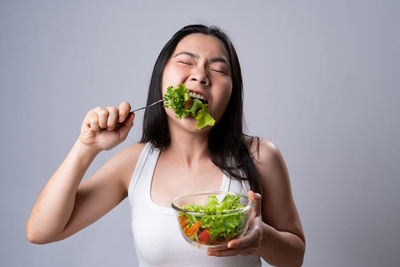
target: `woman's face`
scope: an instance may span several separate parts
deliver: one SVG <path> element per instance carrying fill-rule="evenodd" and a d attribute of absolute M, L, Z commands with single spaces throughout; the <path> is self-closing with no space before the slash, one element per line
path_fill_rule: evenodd
<path fill-rule="evenodd" d="M 195 33 L 186 36 L 179 42 L 164 69 L 162 81 L 162 91 L 163 97 L 168 86 L 176 86 L 181 83 L 185 84 L 189 90 L 202 95 L 207 99 L 209 112 L 214 119 L 218 122 L 222 116 L 225 110 L 230 98 L 232 90 L 232 80 L 230 70 L 228 53 L 220 40 L 214 36 Z M 191 128 L 196 127 L 196 120 L 190 117 L 179 120 L 175 118 L 173 110 L 167 107 L 166 110 L 169 121 L 181 124 Z M 203 129 L 209 128 L 209 126 Z"/>

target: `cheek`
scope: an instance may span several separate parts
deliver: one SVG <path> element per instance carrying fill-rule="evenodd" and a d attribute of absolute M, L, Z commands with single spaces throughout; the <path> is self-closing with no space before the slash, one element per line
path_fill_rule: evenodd
<path fill-rule="evenodd" d="M 171 67 L 167 64 L 165 68 L 164 69 L 162 77 L 162 93 L 164 96 L 167 87 L 169 87 L 171 83 L 171 77 L 175 77 L 174 76 L 172 72 Z"/>
<path fill-rule="evenodd" d="M 162 93 L 163 97 L 166 91 L 166 87 L 167 89 L 168 85 L 170 82 L 168 77 L 170 76 L 168 72 L 169 71 L 165 69 L 163 73 L 161 86 L 162 88 Z"/>
<path fill-rule="evenodd" d="M 220 103 L 223 105 L 228 103 L 232 93 L 232 81 L 229 79 L 225 80 L 224 80 L 219 83 L 218 86 L 220 89 L 219 91 L 218 89 L 218 94 L 217 98 L 218 98 Z"/>
<path fill-rule="evenodd" d="M 176 67 L 167 65 L 164 70 L 162 78 L 162 85 L 163 95 L 166 88 L 168 88 L 170 86 L 176 86 L 184 81 L 182 81 L 182 80 L 185 74 L 186 73 L 182 70 Z"/>
<path fill-rule="evenodd" d="M 221 102 L 221 106 L 225 107 L 223 108 L 223 112 L 224 112 L 229 102 L 231 95 L 232 91 L 230 88 L 229 91 L 228 89 L 226 93 L 225 91 L 225 93 L 222 97 Z"/>
<path fill-rule="evenodd" d="M 217 95 L 216 95 L 214 99 L 216 100 L 213 104 L 211 112 L 212 112 L 215 117 L 216 120 L 219 120 L 221 118 L 225 111 L 230 99 L 232 92 L 232 88 L 228 86 L 227 86 L 219 91 Z"/>

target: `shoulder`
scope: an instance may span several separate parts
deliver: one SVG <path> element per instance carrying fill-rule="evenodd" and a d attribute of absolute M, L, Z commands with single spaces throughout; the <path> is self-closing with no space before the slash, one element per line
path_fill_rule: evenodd
<path fill-rule="evenodd" d="M 138 143 L 129 146 L 118 153 L 113 157 L 113 159 L 121 163 L 121 164 L 128 163 L 136 162 L 140 156 L 141 153 L 145 145 L 144 143 Z"/>
<path fill-rule="evenodd" d="M 248 149 L 258 173 L 259 177 L 259 181 L 264 193 L 267 187 L 268 188 L 274 187 L 278 185 L 288 185 L 289 179 L 287 168 L 283 157 L 277 145 L 273 142 L 269 140 L 264 138 L 252 137 L 246 137 Z"/>
<path fill-rule="evenodd" d="M 130 160 L 137 160 L 146 144 L 144 143 L 136 143 L 138 144 L 133 144 L 129 146 L 123 150 L 119 152 L 116 156 L 119 156 L 124 157 L 129 156 Z"/>
<path fill-rule="evenodd" d="M 256 165 L 275 164 L 282 158 L 281 154 L 279 149 L 276 144 L 269 140 L 264 138 L 246 136 L 245 141 L 248 148 L 250 154 L 253 160 Z"/>

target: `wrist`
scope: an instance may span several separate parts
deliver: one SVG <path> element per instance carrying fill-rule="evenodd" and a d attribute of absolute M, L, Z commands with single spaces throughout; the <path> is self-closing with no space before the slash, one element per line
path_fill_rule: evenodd
<path fill-rule="evenodd" d="M 258 248 L 256 249 L 257 253 L 258 253 L 261 255 L 259 250 L 262 250 L 265 245 L 265 243 L 271 241 L 274 237 L 275 232 L 276 230 L 272 227 L 260 220 L 259 226 L 260 236 L 259 242 L 258 244 Z"/>
<path fill-rule="evenodd" d="M 101 149 L 95 147 L 84 143 L 82 141 L 78 139 L 75 143 L 73 147 L 73 151 L 74 151 L 80 156 L 85 158 L 94 159 L 101 151 Z"/>

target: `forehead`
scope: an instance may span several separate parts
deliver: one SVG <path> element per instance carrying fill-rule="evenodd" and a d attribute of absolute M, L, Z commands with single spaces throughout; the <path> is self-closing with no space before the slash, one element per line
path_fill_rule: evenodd
<path fill-rule="evenodd" d="M 214 36 L 210 35 L 206 35 L 199 33 L 193 33 L 195 34 L 190 34 L 184 37 L 178 44 L 175 49 L 174 54 L 182 52 L 189 52 L 197 54 L 201 56 L 210 57 L 223 57 L 227 59 L 229 58 L 228 53 L 224 45 L 221 40 Z"/>

